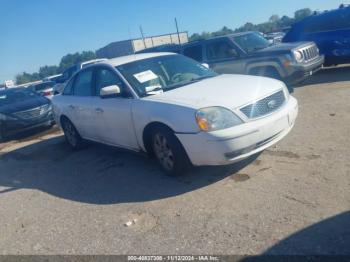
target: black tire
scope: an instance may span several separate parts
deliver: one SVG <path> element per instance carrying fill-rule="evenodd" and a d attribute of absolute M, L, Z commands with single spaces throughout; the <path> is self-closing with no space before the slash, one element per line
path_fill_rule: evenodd
<path fill-rule="evenodd" d="M 65 117 L 62 121 L 62 128 L 64 132 L 65 138 L 68 144 L 75 150 L 77 150 L 83 148 L 85 144 L 84 141 L 75 127 L 71 121 L 66 118 Z"/>
<path fill-rule="evenodd" d="M 178 176 L 184 174 L 191 167 L 191 163 L 189 159 L 185 150 L 180 142 L 171 130 L 165 127 L 159 126 L 153 130 L 151 142 L 152 148 L 154 155 L 163 171 L 167 174 L 171 176 Z"/>

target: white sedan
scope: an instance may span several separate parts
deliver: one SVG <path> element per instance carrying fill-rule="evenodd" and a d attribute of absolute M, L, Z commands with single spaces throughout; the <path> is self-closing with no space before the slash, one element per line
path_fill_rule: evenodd
<path fill-rule="evenodd" d="M 297 100 L 290 95 L 285 85 L 280 81 L 268 78 L 242 75 L 218 75 L 203 65 L 183 56 L 170 53 L 149 53 L 116 58 L 92 65 L 77 72 L 68 82 L 62 95 L 54 96 L 53 101 L 56 122 L 61 125 L 68 143 L 74 148 L 80 148 L 85 140 L 89 140 L 137 151 L 143 151 L 155 156 L 162 168 L 169 174 L 178 174 L 191 165 L 226 165 L 242 160 L 271 146 L 287 135 L 294 125 L 298 110 Z"/>

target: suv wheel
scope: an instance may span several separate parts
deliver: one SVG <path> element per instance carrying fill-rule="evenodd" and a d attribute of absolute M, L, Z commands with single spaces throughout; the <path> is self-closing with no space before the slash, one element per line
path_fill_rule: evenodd
<path fill-rule="evenodd" d="M 74 149 L 79 149 L 83 147 L 84 142 L 77 130 L 74 126 L 70 120 L 66 119 L 65 118 L 62 122 L 62 128 L 64 132 L 65 137 L 68 144 Z"/>
<path fill-rule="evenodd" d="M 152 148 L 155 156 L 158 162 L 164 171 L 169 175 L 173 176 L 182 174 L 189 168 L 191 164 L 186 152 L 180 142 L 172 132 L 166 128 L 159 127 L 153 132 L 152 139 Z"/>

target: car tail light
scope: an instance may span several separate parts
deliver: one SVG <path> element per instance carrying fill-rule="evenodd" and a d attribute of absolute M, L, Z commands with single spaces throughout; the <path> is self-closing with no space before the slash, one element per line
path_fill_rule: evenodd
<path fill-rule="evenodd" d="M 45 93 L 44 91 L 42 95 L 45 96 L 50 96 L 54 93 L 51 91 L 45 91 Z"/>

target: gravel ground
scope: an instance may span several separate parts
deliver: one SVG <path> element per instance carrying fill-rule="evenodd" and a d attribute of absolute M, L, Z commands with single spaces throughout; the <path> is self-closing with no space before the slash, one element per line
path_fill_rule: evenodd
<path fill-rule="evenodd" d="M 60 130 L 54 129 L 0 144 L 0 254 L 227 254 L 350 254 L 350 99 L 350 67 L 338 67 L 324 70 L 296 89 L 294 95 L 299 101 L 300 111 L 295 128 L 284 140 L 255 158 L 233 166 L 216 168 L 199 168 L 187 175 L 179 178 L 173 178 L 163 175 L 154 162 L 140 155 L 100 145 L 91 145 L 80 152 L 72 152 L 65 143 Z"/>

